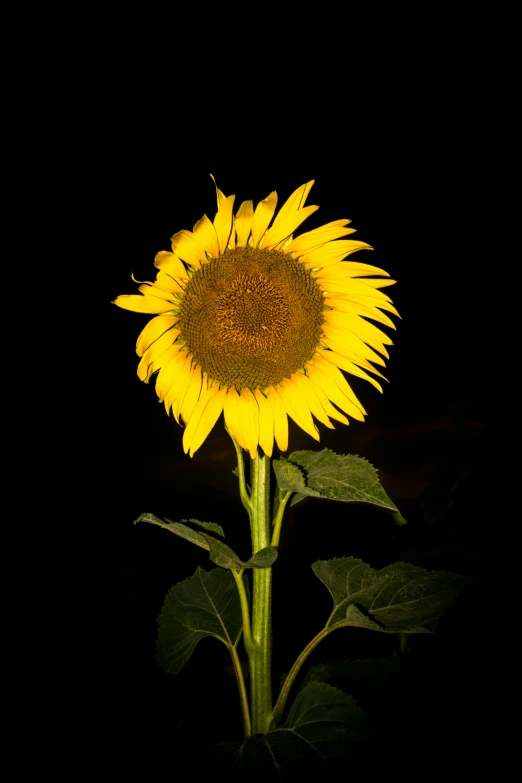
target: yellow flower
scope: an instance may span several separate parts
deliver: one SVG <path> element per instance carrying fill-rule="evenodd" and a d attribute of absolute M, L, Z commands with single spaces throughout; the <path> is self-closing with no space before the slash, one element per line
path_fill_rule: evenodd
<path fill-rule="evenodd" d="M 384 311 L 398 315 L 389 297 L 379 289 L 394 283 L 383 269 L 345 259 L 359 249 L 371 249 L 367 243 L 343 238 L 355 232 L 347 220 L 337 220 L 293 238 L 293 233 L 318 206 L 303 206 L 314 181 L 299 187 L 286 201 L 271 224 L 277 205 L 277 192 L 273 192 L 254 209 L 252 201 L 244 201 L 234 216 L 234 196 L 226 197 L 216 186 L 218 209 L 213 223 L 205 214 L 190 231 L 181 230 L 172 237 L 172 252 L 162 251 L 155 257 L 156 281 L 141 283 L 138 295 L 121 295 L 113 303 L 124 309 L 156 315 L 141 332 L 136 345 L 139 378 L 146 383 L 157 372 L 156 388 L 159 399 L 178 421 L 184 421 L 183 450 L 193 456 L 224 411 L 225 424 L 232 435 L 254 458 L 259 447 L 271 457 L 274 439 L 282 452 L 288 449 L 288 416 L 317 441 L 320 435 L 312 417 L 332 429 L 331 419 L 349 424 L 346 414 L 363 422 L 365 411 L 340 370 L 365 379 L 382 391 L 381 385 L 367 372 L 383 377 L 373 364 L 383 365 L 391 339 L 368 319 L 396 328 Z"/>

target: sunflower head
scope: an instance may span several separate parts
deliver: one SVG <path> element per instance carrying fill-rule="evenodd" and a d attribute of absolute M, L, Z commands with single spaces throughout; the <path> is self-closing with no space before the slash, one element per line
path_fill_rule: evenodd
<path fill-rule="evenodd" d="M 394 282 L 383 269 L 346 259 L 358 250 L 371 248 L 367 243 L 345 238 L 354 232 L 349 220 L 338 220 L 294 237 L 294 232 L 318 207 L 304 205 L 314 181 L 297 188 L 275 216 L 278 195 L 274 191 L 254 209 L 252 201 L 244 201 L 234 215 L 234 196 L 226 197 L 216 186 L 218 210 L 213 222 L 205 214 L 190 231 L 182 230 L 172 237 L 172 252 L 158 252 L 154 262 L 159 271 L 154 282 L 141 282 L 138 295 L 121 295 L 113 303 L 125 309 L 155 315 L 138 337 L 136 349 L 139 358 L 138 375 L 145 383 L 157 372 L 156 390 L 168 413 L 184 423 L 183 449 L 193 457 L 223 412 L 228 431 L 254 458 L 259 447 L 271 457 L 275 440 L 281 452 L 288 449 L 288 415 L 317 441 L 320 435 L 313 418 L 333 429 L 332 419 L 348 424 L 347 415 L 363 421 L 365 412 L 341 371 L 366 379 L 382 392 L 375 375 L 384 377 L 373 365 L 383 366 L 391 339 L 371 321 L 395 328 L 386 311 L 398 315 L 389 297 L 380 290 Z"/>

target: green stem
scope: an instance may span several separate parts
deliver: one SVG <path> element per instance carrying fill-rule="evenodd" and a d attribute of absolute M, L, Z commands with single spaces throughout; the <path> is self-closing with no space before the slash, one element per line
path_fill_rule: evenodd
<path fill-rule="evenodd" d="M 271 725 L 273 729 L 276 726 L 283 714 L 288 696 L 296 678 L 304 662 L 316 646 L 330 633 L 337 627 L 335 625 L 325 628 L 313 638 L 309 644 L 304 649 L 298 657 L 287 676 L 281 690 L 274 710 Z"/>
<path fill-rule="evenodd" d="M 252 634 L 254 645 L 250 652 L 252 727 L 253 733 L 266 733 L 269 729 L 272 713 L 271 668 L 271 602 L 272 568 L 253 568 Z M 252 534 L 253 554 L 270 545 L 270 519 L 269 502 L 270 458 L 258 455 L 251 462 L 251 481 L 252 485 L 250 518 Z"/>
<path fill-rule="evenodd" d="M 279 544 L 282 522 L 287 502 L 293 493 L 290 491 L 286 491 L 279 489 L 279 503 L 277 513 L 273 521 L 274 527 L 272 538 L 271 545 L 277 547 Z"/>
<path fill-rule="evenodd" d="M 244 466 L 243 451 L 241 447 L 231 434 L 229 430 L 227 431 L 233 442 L 236 452 L 238 464 L 238 473 L 240 493 L 240 497 L 244 507 L 250 515 L 251 513 L 251 503 L 246 484 Z"/>
<path fill-rule="evenodd" d="M 246 738 L 252 735 L 252 728 L 247 693 L 242 669 L 237 650 L 235 646 L 231 646 L 230 649 L 237 681 L 238 683 L 243 722 L 244 734 Z"/>

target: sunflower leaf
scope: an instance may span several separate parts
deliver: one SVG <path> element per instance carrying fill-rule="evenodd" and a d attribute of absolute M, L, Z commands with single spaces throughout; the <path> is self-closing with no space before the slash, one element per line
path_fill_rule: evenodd
<path fill-rule="evenodd" d="M 277 558 L 277 547 L 267 547 L 259 551 L 247 561 L 242 561 L 229 546 L 206 534 L 202 534 L 207 540 L 209 551 L 209 557 L 214 563 L 222 568 L 228 569 L 239 570 L 250 568 L 266 568 L 271 566 Z"/>
<path fill-rule="evenodd" d="M 358 750 L 364 750 L 372 735 L 371 725 L 367 716 L 358 706 L 353 697 L 328 684 L 313 681 L 300 691 L 291 707 L 286 721 L 282 726 L 263 735 L 256 735 L 241 742 L 223 743 L 219 749 L 231 768 L 232 778 L 251 781 L 293 781 L 310 778 L 312 772 L 320 773 L 327 761 L 346 757 Z"/>
<path fill-rule="evenodd" d="M 268 547 L 258 552 L 247 561 L 242 561 L 228 545 L 207 533 L 196 531 L 181 522 L 174 522 L 168 519 L 163 520 L 150 513 L 141 514 L 135 522 L 147 522 L 161 527 L 208 551 L 211 561 L 222 568 L 240 570 L 247 568 L 266 568 L 271 566 L 277 557 L 277 547 Z M 213 523 L 203 523 L 196 520 L 188 520 L 189 522 L 214 531 L 224 536 L 221 526 Z"/>
<path fill-rule="evenodd" d="M 283 490 L 295 492 L 306 492 L 307 488 L 303 471 L 295 464 L 283 458 L 273 460 L 273 465 L 278 485 Z M 317 497 L 319 493 L 312 491 L 311 494 Z"/>
<path fill-rule="evenodd" d="M 244 568 L 266 568 L 271 566 L 277 558 L 278 554 L 277 547 L 269 546 L 260 550 L 245 563 Z"/>
<path fill-rule="evenodd" d="M 198 567 L 194 575 L 173 586 L 168 593 L 158 617 L 159 632 L 156 647 L 156 657 L 161 666 L 169 673 L 178 673 L 188 661 L 199 641 L 207 636 L 213 636 L 230 648 L 237 644 L 242 630 L 242 618 L 239 596 L 233 575 L 220 568 L 207 572 Z"/>
<path fill-rule="evenodd" d="M 225 538 L 225 534 L 222 527 L 219 524 L 210 522 L 202 522 L 198 520 L 193 519 L 189 519 L 188 522 L 199 527 L 203 529 L 218 534 L 221 538 Z M 186 520 L 182 520 L 182 524 L 188 521 Z"/>
<path fill-rule="evenodd" d="M 364 458 L 354 455 L 338 455 L 327 448 L 319 452 L 311 451 L 297 451 L 291 454 L 288 460 L 274 460 L 274 467 L 279 486 L 297 493 L 297 498 L 292 500 L 292 505 L 307 496 L 347 502 L 370 504 L 392 512 L 397 524 L 406 524 L 396 506 L 387 495 L 379 481 L 377 470 Z"/>
<path fill-rule="evenodd" d="M 161 527 L 209 551 L 209 546 L 204 534 L 196 531 L 182 523 L 176 522 L 169 520 L 163 520 L 150 513 L 144 513 L 137 518 L 134 523 L 145 522 Z"/>
<path fill-rule="evenodd" d="M 356 625 L 390 633 L 423 633 L 433 630 L 439 620 L 456 596 L 472 583 L 472 579 L 447 572 L 430 572 L 407 563 L 396 563 L 377 571 L 363 561 L 350 557 L 317 562 L 312 565 L 313 571 L 329 590 L 334 602 L 334 608 L 325 627 Z"/>

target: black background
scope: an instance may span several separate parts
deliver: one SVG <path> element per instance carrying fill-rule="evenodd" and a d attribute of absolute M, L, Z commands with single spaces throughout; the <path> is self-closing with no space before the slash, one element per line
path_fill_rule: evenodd
<path fill-rule="evenodd" d="M 210 563 L 202 551 L 160 529 L 131 523 L 144 510 L 176 520 L 191 517 L 222 524 L 229 544 L 245 557 L 248 553 L 248 522 L 237 497 L 234 450 L 219 423 L 192 460 L 181 451 L 182 431 L 158 403 L 153 387 L 139 383 L 134 343 L 149 317 L 123 311 L 109 303 L 119 294 L 136 292 L 130 274 L 141 280 L 153 278 L 155 253 L 168 248 L 171 234 L 216 211 L 212 172 L 224 194 L 259 201 L 277 189 L 280 204 L 304 181 L 316 179 L 307 203 L 321 206 L 302 230 L 345 216 L 375 250 L 360 259 L 385 268 L 398 283 L 388 290 L 399 312 L 383 395 L 356 378 L 352 386 L 369 413 L 365 422 L 321 432 L 321 447 L 364 456 L 378 468 L 383 485 L 410 523 L 399 530 L 385 514 L 334 504 L 308 501 L 287 514 L 274 579 L 274 683 L 323 623 L 330 610 L 330 597 L 309 569 L 315 559 L 354 555 L 379 568 L 395 560 L 479 577 L 478 584 L 460 598 L 442 621 L 436 636 L 417 638 L 406 661 L 407 679 L 380 740 L 383 764 L 407 745 L 410 760 L 435 764 L 451 758 L 465 765 L 482 734 L 483 712 L 477 678 L 491 650 L 480 626 L 485 597 L 485 560 L 502 531 L 492 541 L 486 524 L 494 517 L 499 523 L 503 501 L 486 455 L 496 449 L 495 400 L 487 326 L 477 319 L 486 293 L 483 269 L 488 257 L 479 237 L 481 209 L 491 195 L 475 168 L 474 116 L 463 101 L 436 93 L 426 102 L 400 91 L 394 100 L 355 100 L 333 87 L 274 102 L 264 93 L 255 105 L 229 92 L 211 98 L 187 87 L 174 90 L 166 106 L 158 106 L 130 87 L 101 90 L 88 117 L 89 139 L 75 150 L 76 169 L 86 186 L 89 219 L 79 219 L 80 263 L 76 270 L 79 318 L 75 334 L 82 349 L 78 388 L 75 474 L 80 500 L 76 513 L 83 532 L 76 554 L 83 565 L 89 612 L 84 625 L 85 675 L 81 677 L 91 754 L 123 763 L 163 762 L 209 736 L 216 725 L 218 739 L 235 739 L 241 731 L 236 688 L 225 648 L 210 639 L 200 645 L 184 671 L 176 677 L 164 674 L 154 661 L 155 617 L 170 586 Z M 355 630 L 340 632 L 315 651 L 310 662 L 393 654 L 396 640 Z M 290 451 L 319 445 L 290 423 Z"/>

